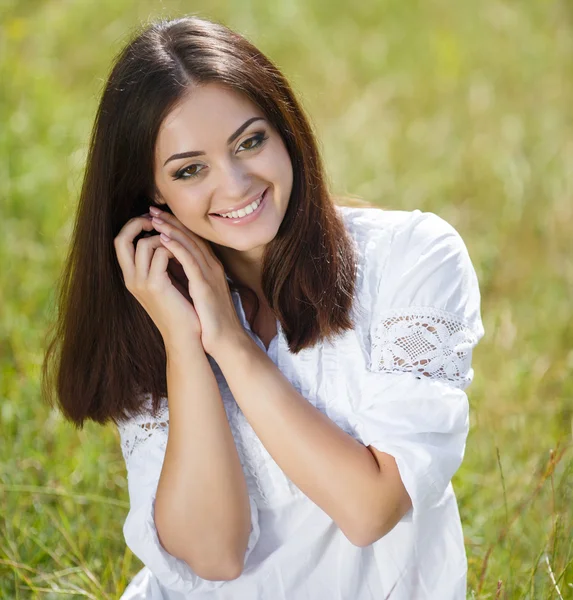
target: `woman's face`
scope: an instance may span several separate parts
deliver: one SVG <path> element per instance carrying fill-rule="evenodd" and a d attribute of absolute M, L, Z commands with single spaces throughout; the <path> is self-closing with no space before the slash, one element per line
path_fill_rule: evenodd
<path fill-rule="evenodd" d="M 274 238 L 286 212 L 292 188 L 293 171 L 289 155 L 280 135 L 267 121 L 258 107 L 240 93 L 219 84 L 212 83 L 192 89 L 189 95 L 169 113 L 160 127 L 156 146 L 154 175 L 157 188 L 161 196 L 156 202 L 167 204 L 179 221 L 199 236 L 216 244 L 241 251 L 260 250 Z M 222 220 L 211 213 L 224 213 L 259 199 L 265 191 L 261 206 L 248 216 L 249 222 L 235 224 L 236 218 Z"/>

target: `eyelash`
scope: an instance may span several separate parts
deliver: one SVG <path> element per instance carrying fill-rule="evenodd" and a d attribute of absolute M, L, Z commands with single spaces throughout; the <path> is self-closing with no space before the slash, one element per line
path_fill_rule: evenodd
<path fill-rule="evenodd" d="M 245 148 L 244 151 L 252 151 L 260 148 L 268 138 L 264 132 L 260 132 L 245 140 L 241 145 L 254 140 L 258 143 L 250 148 Z M 193 166 L 198 163 L 194 163 L 179 170 L 174 174 L 173 180 L 181 179 L 186 180 L 191 179 L 197 177 L 201 173 L 203 169 L 200 170 L 193 174 L 185 174 L 185 171 Z"/>

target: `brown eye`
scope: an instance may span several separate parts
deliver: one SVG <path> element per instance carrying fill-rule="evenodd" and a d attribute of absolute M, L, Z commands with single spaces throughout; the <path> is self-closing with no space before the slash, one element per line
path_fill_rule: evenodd
<path fill-rule="evenodd" d="M 248 151 L 253 150 L 257 148 L 262 145 L 264 141 L 268 139 L 262 132 L 244 141 L 239 148 L 249 145 L 243 149 Z"/>
<path fill-rule="evenodd" d="M 174 180 L 181 179 L 190 179 L 195 177 L 199 175 L 199 173 L 203 170 L 204 166 L 200 164 L 192 164 L 176 172 L 174 176 Z M 196 171 L 192 169 L 197 168 Z"/>
<path fill-rule="evenodd" d="M 185 168 L 183 171 L 183 173 L 185 173 L 191 176 L 197 175 L 199 171 L 198 170 L 192 171 L 189 170 L 195 168 L 193 167 L 197 167 L 200 165 L 195 164 Z"/>

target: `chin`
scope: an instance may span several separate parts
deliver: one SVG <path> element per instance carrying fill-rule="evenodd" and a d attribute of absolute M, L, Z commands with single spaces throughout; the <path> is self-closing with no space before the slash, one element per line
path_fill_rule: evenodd
<path fill-rule="evenodd" d="M 274 239 L 274 235 L 271 239 L 266 239 L 263 241 L 258 241 L 255 243 L 250 243 L 246 240 L 242 243 L 229 245 L 228 247 L 232 248 L 237 251 L 242 252 L 249 252 L 254 251 L 260 249 L 262 250 L 268 243 Z"/>

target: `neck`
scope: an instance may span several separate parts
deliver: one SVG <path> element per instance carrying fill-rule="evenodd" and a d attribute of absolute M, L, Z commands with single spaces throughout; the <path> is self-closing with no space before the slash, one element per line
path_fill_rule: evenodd
<path fill-rule="evenodd" d="M 262 290 L 261 278 L 262 250 L 258 248 L 248 251 L 239 251 L 223 246 L 212 244 L 213 249 L 215 253 L 224 266 L 226 272 L 231 279 L 235 282 L 251 288 L 257 295 L 260 301 L 263 302 L 264 296 Z"/>

